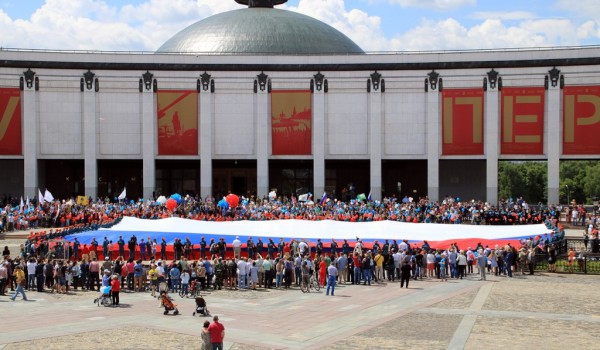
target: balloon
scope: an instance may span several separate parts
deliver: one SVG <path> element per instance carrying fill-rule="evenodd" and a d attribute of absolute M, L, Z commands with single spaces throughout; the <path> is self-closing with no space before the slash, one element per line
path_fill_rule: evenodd
<path fill-rule="evenodd" d="M 218 207 L 226 209 L 230 206 L 229 205 L 226 200 L 225 198 L 224 198 L 220 200 L 217 204 Z"/>
<path fill-rule="evenodd" d="M 167 200 L 165 196 L 161 196 L 155 201 L 160 204 L 164 204 L 168 201 Z"/>
<path fill-rule="evenodd" d="M 225 198 L 226 202 L 228 203 L 229 207 L 234 208 L 238 206 L 239 202 L 239 196 L 238 196 L 234 194 L 228 194 Z"/>
<path fill-rule="evenodd" d="M 177 203 L 175 199 L 171 198 L 166 201 L 165 206 L 171 211 L 175 211 L 173 210 L 177 207 Z"/>
<path fill-rule="evenodd" d="M 182 202 L 182 198 L 180 194 L 176 193 L 174 194 L 172 194 L 170 198 L 175 200 L 177 204 L 180 204 Z"/>

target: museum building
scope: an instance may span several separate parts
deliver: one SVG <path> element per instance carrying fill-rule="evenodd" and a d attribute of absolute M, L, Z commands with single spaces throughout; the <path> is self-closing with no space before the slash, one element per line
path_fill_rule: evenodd
<path fill-rule="evenodd" d="M 599 159 L 600 139 L 600 47 L 554 47 L 525 49 L 366 53 L 338 30 L 311 17 L 272 7 L 286 0 L 235 0 L 248 7 L 215 15 L 184 28 L 154 52 L 63 51 L 0 49 L 0 194 L 35 197 L 39 190 L 49 189 L 58 198 L 78 195 L 115 197 L 125 188 L 130 199 L 174 192 L 218 196 L 230 193 L 263 196 L 275 188 L 279 194 L 328 193 L 330 197 L 349 199 L 359 193 L 371 193 L 375 200 L 386 195 L 439 198 L 449 195 L 498 202 L 498 165 L 502 160 L 547 161 L 549 203 L 559 203 L 559 161 L 573 159 Z"/>

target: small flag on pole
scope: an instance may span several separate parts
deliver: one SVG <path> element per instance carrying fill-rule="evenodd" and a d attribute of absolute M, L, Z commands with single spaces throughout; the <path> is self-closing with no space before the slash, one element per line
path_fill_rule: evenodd
<path fill-rule="evenodd" d="M 38 203 L 39 205 L 43 204 L 44 200 L 44 196 L 42 194 L 41 190 L 38 189 Z"/>
<path fill-rule="evenodd" d="M 126 188 L 124 188 L 124 189 L 120 195 L 118 197 L 119 200 L 124 200 L 126 197 Z"/>
<path fill-rule="evenodd" d="M 44 192 L 44 197 L 43 197 L 45 201 L 49 202 L 53 202 L 54 200 L 54 198 L 50 192 L 46 189 L 45 194 Z"/>
<path fill-rule="evenodd" d="M 368 202 L 372 201 L 372 194 L 370 191 L 367 198 L 367 201 L 370 201 Z"/>
<path fill-rule="evenodd" d="M 327 199 L 327 194 L 328 193 L 324 192 L 321 200 L 321 205 L 324 205 L 326 203 Z"/>

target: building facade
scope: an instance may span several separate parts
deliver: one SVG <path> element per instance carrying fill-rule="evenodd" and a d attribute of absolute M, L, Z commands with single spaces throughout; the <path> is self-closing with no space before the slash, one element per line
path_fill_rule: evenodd
<path fill-rule="evenodd" d="M 498 202 L 498 163 L 507 160 L 536 160 L 548 162 L 548 203 L 559 203 L 559 161 L 571 159 L 598 159 L 600 149 L 600 47 L 457 51 L 443 52 L 284 54 L 242 52 L 199 54 L 175 52 L 137 53 L 0 50 L 0 193 L 33 197 L 46 188 L 57 197 L 78 195 L 114 197 L 126 187 L 129 199 L 176 192 L 218 196 L 229 192 L 262 196 L 276 188 L 279 194 L 328 193 L 339 198 L 350 198 L 360 193 L 371 193 L 374 199 L 384 196 L 425 196 L 436 199 L 449 195 Z"/>

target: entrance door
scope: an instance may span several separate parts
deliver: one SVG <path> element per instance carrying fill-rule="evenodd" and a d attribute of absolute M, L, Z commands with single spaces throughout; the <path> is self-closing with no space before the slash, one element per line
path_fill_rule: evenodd
<path fill-rule="evenodd" d="M 242 176 L 233 176 L 232 179 L 232 185 L 233 193 L 238 194 L 246 194 L 247 189 L 246 182 L 246 177 Z"/>

